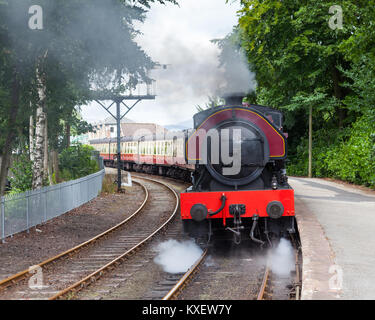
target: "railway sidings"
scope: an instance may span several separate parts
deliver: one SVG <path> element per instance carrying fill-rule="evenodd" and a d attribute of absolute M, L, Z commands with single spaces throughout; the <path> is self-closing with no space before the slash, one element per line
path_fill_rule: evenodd
<path fill-rule="evenodd" d="M 267 261 L 267 250 L 261 250 L 248 240 L 239 246 L 224 241 L 214 241 L 209 245 L 201 245 L 202 256 L 194 262 L 187 272 L 167 272 L 154 262 L 158 254 L 158 244 L 172 240 L 183 242 L 189 239 L 183 235 L 181 220 L 176 217 L 178 202 L 178 193 L 186 189 L 187 184 L 170 178 L 152 177 L 139 173 L 133 176 L 138 187 L 143 189 L 144 199 L 138 208 L 126 219 L 116 226 L 69 250 L 37 265 L 32 271 L 28 270 L 8 278 L 0 282 L 0 299 L 45 299 L 112 300 L 121 299 L 152 300 L 188 300 L 193 299 L 242 300 L 267 299 L 293 299 L 294 275 L 289 276 L 282 281 L 269 271 L 270 277 L 264 278 Z M 29 285 L 37 273 L 41 267 L 45 287 L 36 288 Z"/>

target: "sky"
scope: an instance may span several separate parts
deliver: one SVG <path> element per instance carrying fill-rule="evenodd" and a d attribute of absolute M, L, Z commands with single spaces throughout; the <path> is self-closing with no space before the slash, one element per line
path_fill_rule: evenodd
<path fill-rule="evenodd" d="M 179 6 L 171 5 L 153 4 L 144 23 L 135 25 L 143 34 L 137 37 L 137 42 L 155 62 L 167 65 L 167 70 L 159 69 L 151 71 L 151 77 L 156 80 L 155 90 L 156 100 L 142 100 L 126 117 L 137 122 L 150 122 L 162 125 L 172 125 L 189 122 L 197 111 L 196 106 L 200 105 L 204 106 L 208 100 L 208 96 L 214 94 L 215 89 L 218 85 L 218 77 L 219 63 L 218 58 L 219 48 L 209 40 L 223 38 L 232 31 L 233 26 L 237 24 L 238 19 L 237 12 L 241 6 L 238 1 L 230 1 L 227 5 L 224 0 L 179 0 Z M 108 117 L 108 113 L 94 102 L 89 105 L 82 107 L 82 117 L 89 122 L 95 122 Z"/>

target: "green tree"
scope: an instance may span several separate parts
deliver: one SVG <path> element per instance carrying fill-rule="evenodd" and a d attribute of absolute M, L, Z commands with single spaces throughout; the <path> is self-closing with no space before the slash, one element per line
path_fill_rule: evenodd
<path fill-rule="evenodd" d="M 62 179 L 66 181 L 73 179 L 77 179 L 95 172 L 99 170 L 97 162 L 91 158 L 94 148 L 90 146 L 84 145 L 79 145 L 75 146 L 72 146 L 62 151 L 59 157 L 59 162 L 61 170 L 61 175 Z"/>
<path fill-rule="evenodd" d="M 147 70 L 153 66 L 153 62 L 134 40 L 137 33 L 133 26 L 134 21 L 144 21 L 146 9 L 154 2 L 167 3 L 177 3 L 173 0 L 159 1 L 149 0 L 132 1 L 122 0 L 69 0 L 65 1 L 37 0 L 0 0 L 0 55 L 1 67 L 0 102 L 5 102 L 0 108 L 5 109 L 0 118 L 0 125 L 4 132 L 0 153 L 3 159 L 0 170 L 0 195 L 4 192 L 5 179 L 7 175 L 10 156 L 19 130 L 25 123 L 19 124 L 19 117 L 34 115 L 36 119 L 33 171 L 34 187 L 41 187 L 41 173 L 44 161 L 46 114 L 57 114 L 59 109 L 67 105 L 72 110 L 71 104 L 91 99 L 91 90 L 103 89 L 116 91 L 133 86 L 140 80 L 147 80 Z M 43 30 L 32 30 L 27 27 L 30 16 L 28 12 L 31 5 L 40 5 L 43 10 Z M 126 79 L 126 84 L 120 87 L 118 85 L 120 79 Z M 52 126 L 56 125 L 57 119 Z"/>
<path fill-rule="evenodd" d="M 291 169 L 296 169 L 296 162 L 306 159 L 306 149 L 308 110 L 312 110 L 314 129 L 318 130 L 314 136 L 315 163 L 313 167 L 315 174 L 330 174 L 325 154 L 334 149 L 339 152 L 339 146 L 360 135 L 357 131 L 356 121 L 363 121 L 362 116 L 369 113 L 373 105 L 374 89 L 373 77 L 374 63 L 374 1 L 344 0 L 338 3 L 334 1 L 258 0 L 241 1 L 242 7 L 240 13 L 238 34 L 231 38 L 241 38 L 238 42 L 246 51 L 249 62 L 256 72 L 257 88 L 255 101 L 260 104 L 270 105 L 284 110 L 286 117 L 285 128 L 292 133 L 289 137 L 289 151 L 292 162 Z M 329 13 L 330 6 L 339 4 L 343 10 L 343 29 L 330 29 L 329 22 L 333 15 Z M 297 171 L 302 174 L 306 174 L 307 166 L 301 165 Z"/>

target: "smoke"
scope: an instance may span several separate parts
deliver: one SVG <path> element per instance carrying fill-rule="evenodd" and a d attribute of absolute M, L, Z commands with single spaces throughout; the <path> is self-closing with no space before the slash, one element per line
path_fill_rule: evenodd
<path fill-rule="evenodd" d="M 158 253 L 157 257 L 155 257 L 154 262 L 158 264 L 162 267 L 165 272 L 172 273 L 183 273 L 187 271 L 198 259 L 202 253 L 202 249 L 198 246 L 192 240 L 184 241 L 180 242 L 172 239 L 159 244 L 156 249 Z"/>
<path fill-rule="evenodd" d="M 295 265 L 294 252 L 291 243 L 287 240 L 282 238 L 279 243 L 277 247 L 271 252 L 271 268 L 274 273 L 280 275 L 289 275 L 291 271 L 295 271 Z"/>
<path fill-rule="evenodd" d="M 134 84 L 137 79 L 146 78 L 145 66 L 151 67 L 152 63 L 149 57 L 133 39 L 137 32 L 133 26 L 135 21 L 140 22 L 144 20 L 146 11 L 141 6 L 135 7 L 126 2 L 107 0 L 99 0 L 79 1 L 71 0 L 61 1 L 39 0 L 7 0 L 5 5 L 0 0 L 0 20 L 6 26 L 8 42 L 22 66 L 21 71 L 25 73 L 28 68 L 33 70 L 38 59 L 44 56 L 45 70 L 59 81 L 63 74 L 71 80 L 77 80 L 79 84 L 87 86 L 88 81 L 96 81 L 95 77 L 88 79 L 79 75 L 93 75 L 99 72 L 101 83 L 95 83 L 100 86 L 106 80 L 105 86 L 110 84 L 114 69 L 120 69 L 123 75 L 129 75 L 128 83 Z M 28 23 L 32 16 L 29 12 L 29 8 L 33 5 L 39 5 L 42 13 L 38 19 L 42 19 L 43 28 L 39 30 L 30 29 Z"/>
<path fill-rule="evenodd" d="M 241 93 L 248 94 L 254 92 L 257 84 L 255 78 L 255 74 L 250 70 L 245 53 L 243 50 L 237 48 L 228 42 L 226 44 L 225 41 L 223 45 L 222 45 L 220 57 L 223 72 L 222 72 L 220 80 L 220 85 L 217 90 L 216 95 L 222 96 L 229 95 L 235 93 Z"/>
<path fill-rule="evenodd" d="M 197 112 L 196 105 L 204 106 L 210 97 L 220 96 L 222 91 L 253 91 L 257 84 L 253 81 L 255 76 L 242 53 L 239 59 L 232 57 L 232 63 L 221 64 L 221 48 L 210 40 L 215 39 L 222 39 L 233 30 L 233 26 L 238 22 L 236 11 L 240 9 L 240 5 L 237 1 L 228 5 L 225 1 L 209 0 L 200 1 L 192 0 L 179 1 L 179 6 L 153 7 L 147 15 L 144 25 L 139 27 L 143 34 L 137 37 L 138 41 L 154 60 L 167 65 L 167 69 L 157 70 L 152 70 L 151 77 L 156 80 L 156 90 L 157 98 L 155 102 L 144 101 L 134 113 L 151 108 L 157 113 L 163 114 L 163 123 L 177 123 L 190 118 Z M 237 50 L 228 46 L 227 56 L 231 59 L 231 54 Z M 227 86 L 232 87 L 227 90 L 218 90 Z"/>
<path fill-rule="evenodd" d="M 171 66 L 167 69 L 157 73 L 158 91 L 169 93 L 167 98 L 173 101 L 183 100 L 192 97 L 202 97 L 217 96 L 237 92 L 249 93 L 254 91 L 256 87 L 255 74 L 251 71 L 246 59 L 245 54 L 228 44 L 222 49 L 209 41 L 191 45 L 171 36 L 165 40 L 160 52 L 155 56 L 163 56 L 163 61 L 167 61 Z"/>

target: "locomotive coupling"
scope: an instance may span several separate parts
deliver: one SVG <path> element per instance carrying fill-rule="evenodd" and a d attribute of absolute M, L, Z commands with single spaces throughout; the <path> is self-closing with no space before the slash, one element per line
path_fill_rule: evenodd
<path fill-rule="evenodd" d="M 265 243 L 265 242 L 259 239 L 255 238 L 254 233 L 256 227 L 258 222 L 259 216 L 256 214 L 252 217 L 253 221 L 252 227 L 250 233 L 250 238 L 255 242 L 260 244 L 262 248 Z"/>

